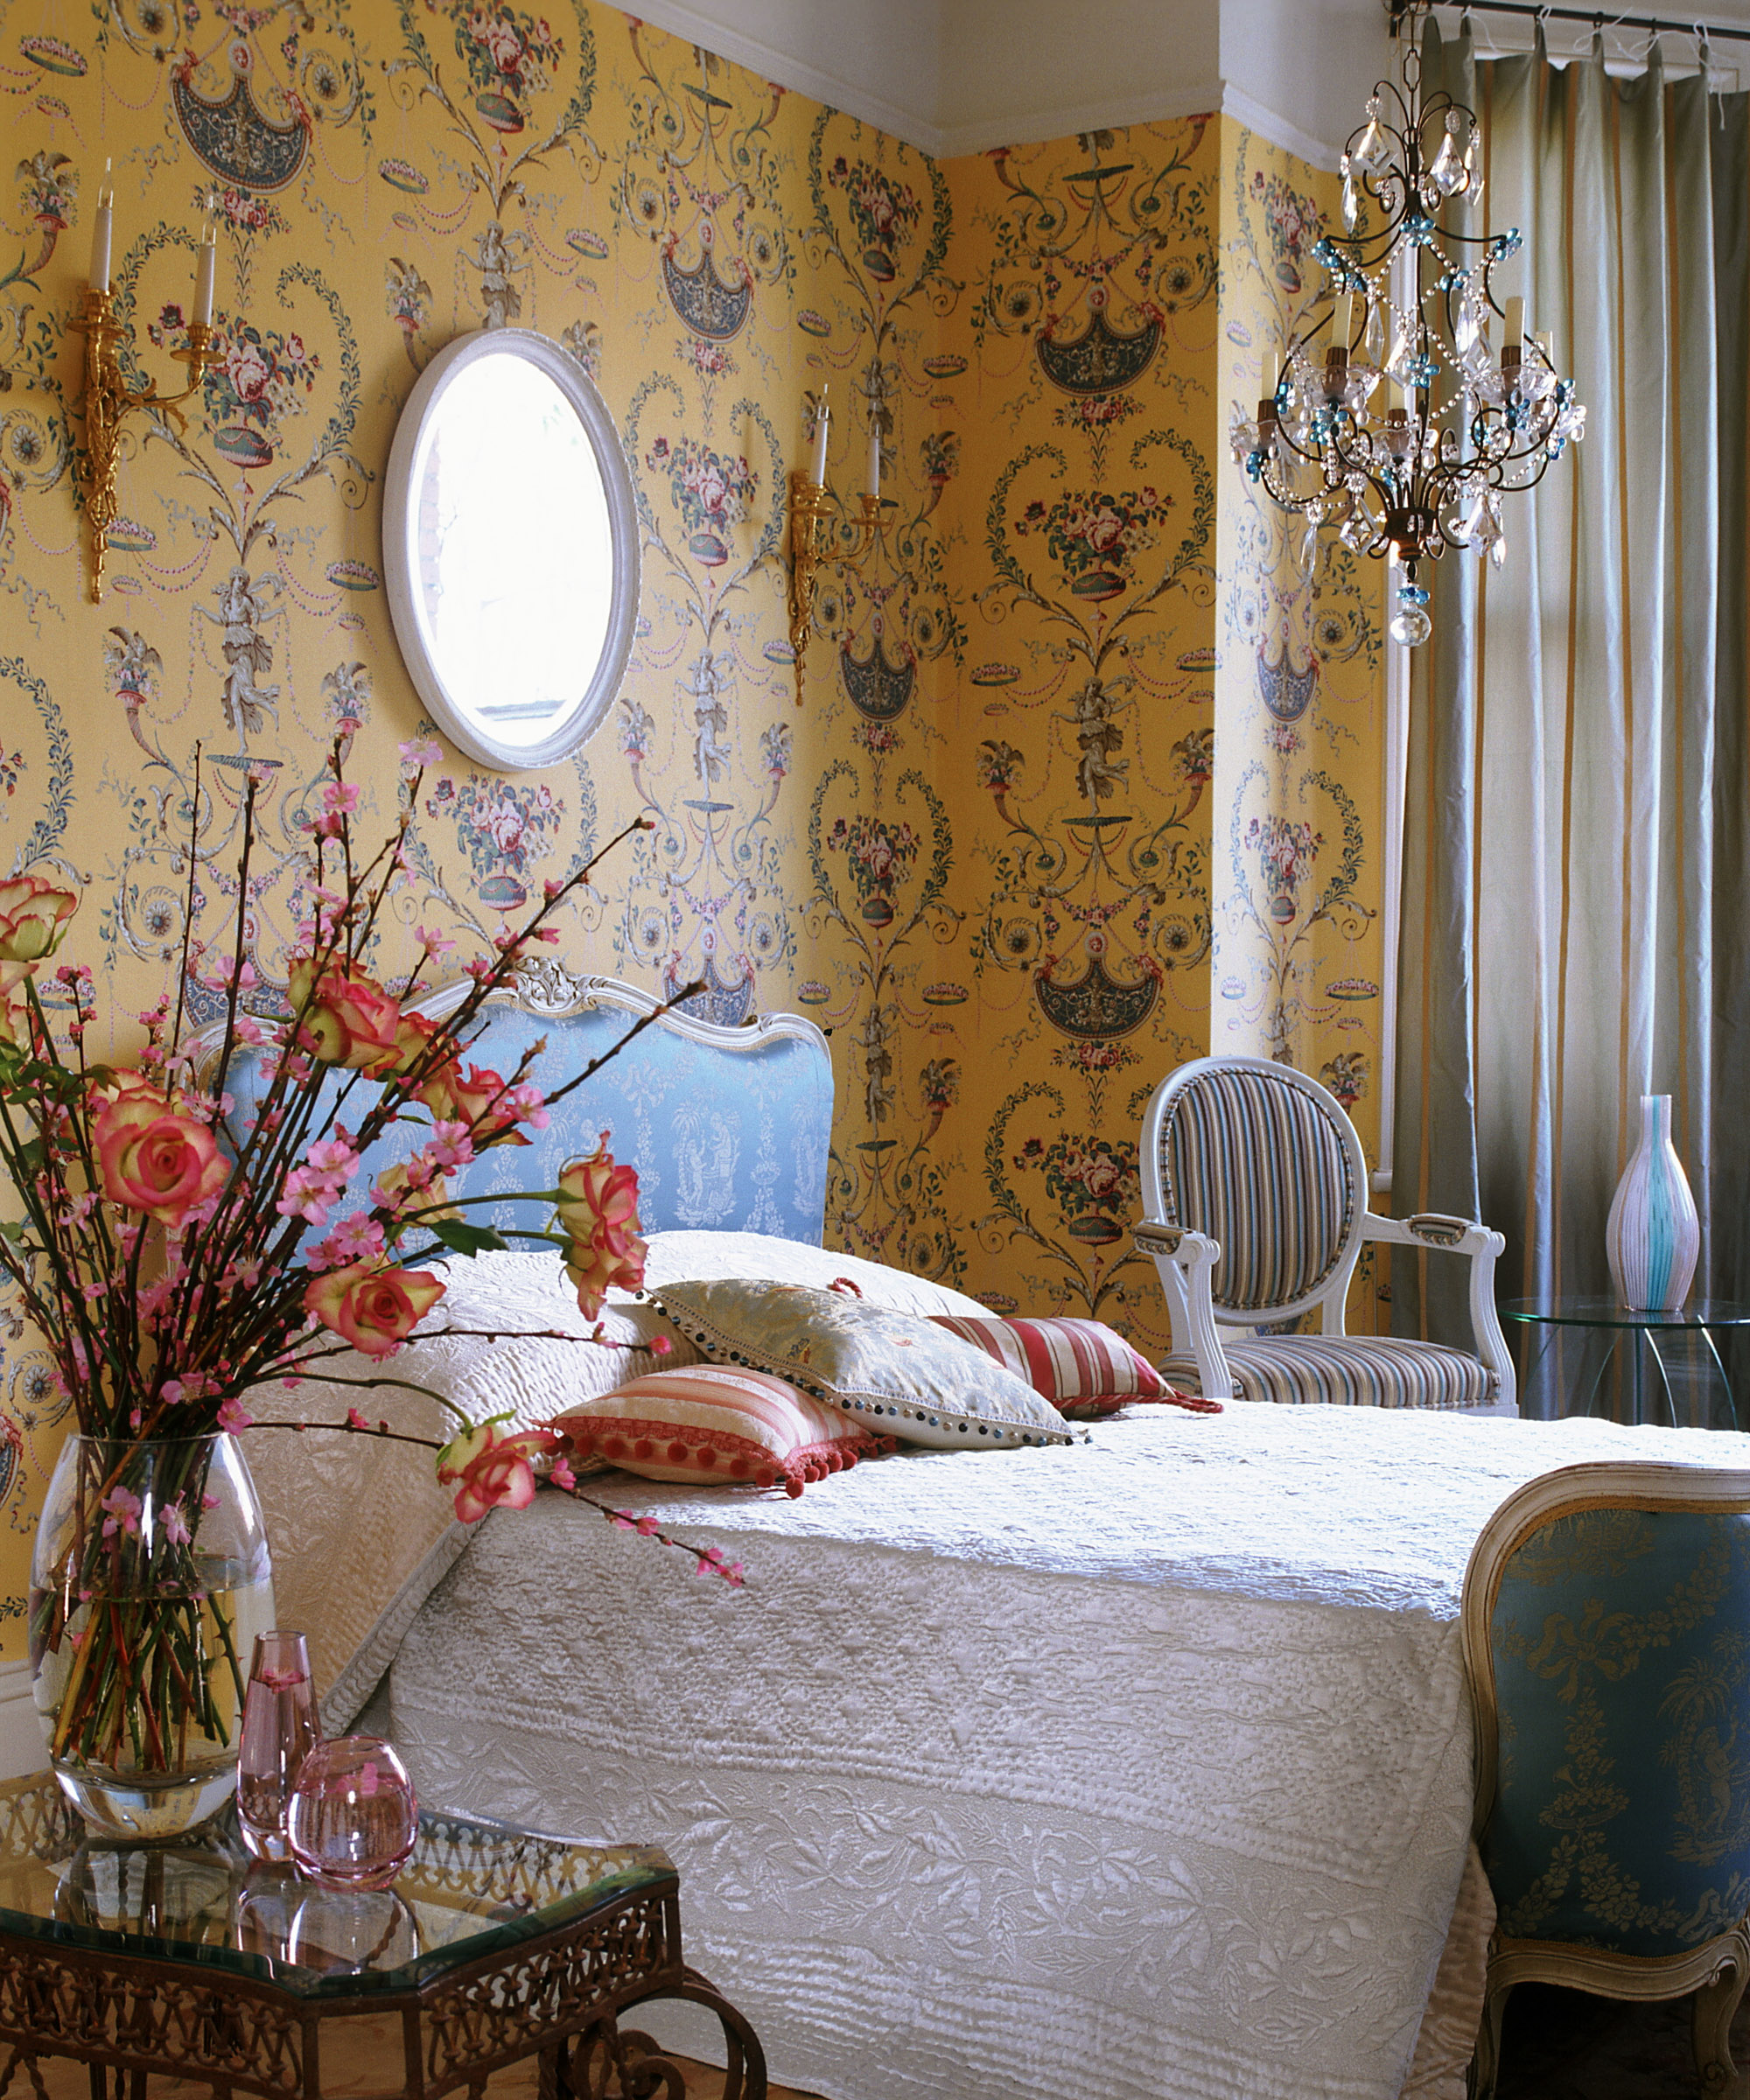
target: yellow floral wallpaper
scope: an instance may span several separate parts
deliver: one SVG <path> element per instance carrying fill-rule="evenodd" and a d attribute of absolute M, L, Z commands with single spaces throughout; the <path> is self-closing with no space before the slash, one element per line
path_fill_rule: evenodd
<path fill-rule="evenodd" d="M 336 724 L 357 721 L 351 771 L 381 822 L 397 809 L 396 743 L 423 724 L 395 645 L 382 583 L 381 484 L 397 411 L 425 362 L 458 333 L 508 323 L 560 340 L 595 376 L 622 430 L 638 495 L 645 582 L 632 667 L 610 721 L 570 760 L 538 774 L 492 774 L 458 757 L 427 773 L 380 971 L 405 970 L 435 914 L 476 941 L 640 812 L 654 826 L 606 864 L 561 958 L 662 989 L 703 976 L 714 1017 L 794 1005 L 831 1027 L 839 1089 L 829 1230 L 843 1245 L 945 1276 L 998 1303 L 1097 1311 L 1152 1342 L 1165 1333 L 1153 1274 L 1128 1253 L 1140 1102 L 1171 1064 L 1210 1047 L 1257 1049 L 1322 1070 L 1368 1127 L 1377 1052 L 1380 691 L 1376 594 L 1320 552 L 1310 574 L 1228 457 L 1228 409 L 1255 388 L 1260 342 L 1312 291 L 1309 226 L 1332 185 L 1222 119 L 1138 127 L 943 163 L 606 8 L 564 0 L 544 16 L 512 0 L 0 1 L 0 91 L 18 159 L 0 224 L 0 864 L 71 875 L 84 895 L 70 950 L 95 967 L 120 1050 L 172 966 L 191 894 L 198 924 L 229 915 L 244 770 L 270 769 L 267 831 L 247 897 L 255 965 L 271 997 L 299 905 L 297 857 Z M 104 600 L 90 604 L 81 509 L 79 300 L 104 163 L 116 190 L 115 286 L 137 380 L 177 378 L 204 200 L 218 198 L 220 362 L 182 413 L 132 416 Z M 883 528 L 875 549 L 826 570 L 797 710 L 785 606 L 785 476 L 804 456 L 804 396 L 826 387 L 836 411 L 829 470 L 836 550 L 854 554 L 870 418 L 883 432 Z M 0 1638 L 18 1652 L 29 1530 L 65 1423 L 29 1333 L 4 1332 Z"/>

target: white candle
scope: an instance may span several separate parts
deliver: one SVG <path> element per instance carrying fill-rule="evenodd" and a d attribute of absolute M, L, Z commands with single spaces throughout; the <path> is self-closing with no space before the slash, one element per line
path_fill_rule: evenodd
<path fill-rule="evenodd" d="M 1260 383 L 1260 402 L 1273 402 L 1279 384 L 1280 360 L 1275 353 L 1268 353 L 1264 359 Z"/>
<path fill-rule="evenodd" d="M 204 234 L 198 248 L 193 320 L 196 326 L 211 326 L 214 306 L 216 256 L 216 236 L 209 228 Z"/>
<path fill-rule="evenodd" d="M 112 228 L 111 189 L 108 179 L 111 163 L 106 159 L 105 178 L 98 191 L 97 207 L 94 218 L 92 257 L 90 271 L 90 285 L 93 290 L 108 294 L 110 283 Z"/>
<path fill-rule="evenodd" d="M 1517 355 L 1522 350 L 1524 339 L 1524 301 L 1522 298 L 1508 298 L 1505 304 L 1502 347 L 1503 356 Z"/>
<path fill-rule="evenodd" d="M 1533 339 L 1541 351 L 1545 360 L 1552 371 L 1555 368 L 1554 344 L 1553 332 L 1550 329 L 1536 332 Z"/>
<path fill-rule="evenodd" d="M 827 388 L 823 385 L 814 423 L 810 475 L 813 484 L 817 486 L 824 486 L 830 422 L 830 412 L 826 398 Z"/>
<path fill-rule="evenodd" d="M 881 438 L 878 424 L 872 423 L 869 437 L 867 488 L 872 500 L 879 501 Z"/>
<path fill-rule="evenodd" d="M 1407 413 L 1407 399 L 1404 388 L 1397 379 L 1388 374 L 1386 383 L 1386 405 L 1389 415 L 1393 410 Z"/>
<path fill-rule="evenodd" d="M 1354 294 L 1345 291 L 1337 298 L 1334 304 L 1329 344 L 1330 348 L 1340 348 L 1347 358 L 1353 326 Z"/>

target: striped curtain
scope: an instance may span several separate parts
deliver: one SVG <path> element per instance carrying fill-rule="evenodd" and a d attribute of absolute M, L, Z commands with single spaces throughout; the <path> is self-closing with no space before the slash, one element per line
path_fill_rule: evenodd
<path fill-rule="evenodd" d="M 1498 572 L 1450 553 L 1433 577 L 1435 632 L 1412 673 L 1393 1207 L 1478 1215 L 1508 1235 L 1502 1296 L 1536 1298 L 1608 1292 L 1603 1233 L 1612 1193 L 1638 1137 L 1642 1094 L 1673 1096 L 1673 1133 L 1702 1213 L 1701 1290 L 1750 1299 L 1750 666 L 1746 663 L 1747 396 L 1750 393 L 1750 97 L 1710 95 L 1701 77 L 1666 82 L 1656 50 L 1638 78 L 1608 77 L 1600 51 L 1558 68 L 1544 53 L 1477 63 L 1466 29 L 1448 46 L 1431 32 L 1424 76 L 1477 109 L 1488 153 L 1483 212 L 1491 228 L 1521 228 L 1525 245 L 1495 288 L 1525 294 L 1529 327 L 1548 328 L 1588 410 L 1586 431 L 1531 496 L 1507 499 L 1508 561 Z M 1411 1254 L 1393 1270 L 1394 1322 L 1398 1333 L 1461 1340 L 1463 1280 Z M 1558 1411 L 1554 1377 L 1530 1376 L 1526 1411 Z"/>

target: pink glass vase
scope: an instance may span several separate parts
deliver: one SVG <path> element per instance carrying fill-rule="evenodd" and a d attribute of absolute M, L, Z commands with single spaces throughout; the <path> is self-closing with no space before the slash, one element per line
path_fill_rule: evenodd
<path fill-rule="evenodd" d="M 301 1872 L 327 1888 L 387 1888 L 413 1851 L 417 1828 L 417 1804 L 410 1775 L 392 1746 L 374 1736 L 357 1735 L 321 1742 L 304 1759 L 288 1808 L 287 1833 L 291 1856 Z"/>
<path fill-rule="evenodd" d="M 300 1632 L 270 1631 L 256 1636 L 242 1727 L 237 1793 L 239 1826 L 247 1850 L 256 1858 L 282 1863 L 290 1858 L 286 1832 L 287 1806 L 301 1767 L 319 1738 L 305 1638 Z"/>

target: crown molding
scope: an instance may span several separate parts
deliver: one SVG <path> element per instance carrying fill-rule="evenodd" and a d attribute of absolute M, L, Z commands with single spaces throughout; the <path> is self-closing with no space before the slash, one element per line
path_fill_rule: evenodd
<path fill-rule="evenodd" d="M 1218 78 L 1172 90 L 1045 108 L 997 124 L 985 122 L 936 133 L 942 144 L 929 149 L 948 158 L 989 152 L 998 147 L 1043 143 L 1101 129 L 1114 129 L 1222 114 L 1316 168 L 1335 172 L 1340 153 L 1271 111 L 1250 95 Z"/>
<path fill-rule="evenodd" d="M 1089 131 L 1222 114 L 1314 167 L 1334 172 L 1340 153 L 1220 77 L 1166 89 L 1036 108 L 1004 118 L 944 127 L 920 112 L 816 66 L 796 54 L 720 24 L 688 0 L 646 0 L 640 18 L 744 67 L 757 76 L 851 115 L 939 159 L 975 156 L 1000 147 L 1040 144 Z"/>
<path fill-rule="evenodd" d="M 685 0 L 644 0 L 637 18 L 744 67 L 757 77 L 830 106 L 939 158 L 941 153 L 941 130 L 915 111 L 811 64 L 794 52 L 727 26 Z"/>
<path fill-rule="evenodd" d="M 1333 174 L 1338 171 L 1342 150 L 1306 132 L 1229 82 L 1223 85 L 1220 108 L 1223 114 L 1315 168 Z"/>

